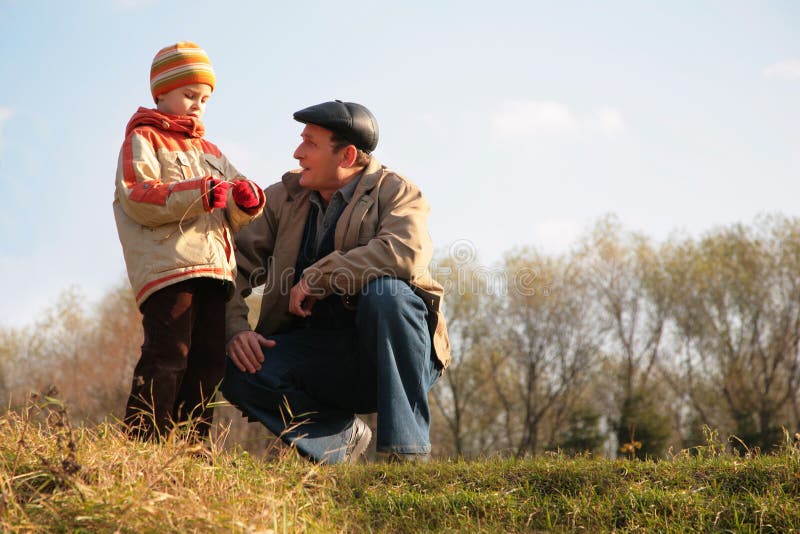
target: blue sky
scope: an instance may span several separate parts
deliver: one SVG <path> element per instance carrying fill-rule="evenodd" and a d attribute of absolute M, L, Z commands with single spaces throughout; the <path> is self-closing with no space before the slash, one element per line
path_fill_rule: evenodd
<path fill-rule="evenodd" d="M 376 157 L 421 186 L 432 206 L 430 231 L 438 248 L 467 239 L 487 265 L 515 246 L 534 246 L 548 252 L 563 252 L 597 217 L 615 212 L 626 227 L 663 241 L 673 230 L 698 235 L 718 225 L 752 221 L 761 212 L 797 215 L 800 183 L 800 3 L 790 1 L 550 2 L 301 2 L 176 2 L 135 0 L 58 2 L 0 0 L 0 182 L 4 206 L 0 218 L 4 229 L 0 257 L 0 326 L 28 324 L 67 287 L 74 284 L 94 299 L 125 276 L 111 208 L 115 167 L 127 120 L 139 105 L 150 106 L 149 65 L 157 49 L 180 40 L 194 40 L 208 51 L 219 82 L 206 114 L 207 137 L 218 145 L 241 171 L 265 187 L 296 164 L 291 156 L 302 128 L 290 115 L 300 108 L 335 98 L 363 103 L 376 114 L 382 131 Z"/>

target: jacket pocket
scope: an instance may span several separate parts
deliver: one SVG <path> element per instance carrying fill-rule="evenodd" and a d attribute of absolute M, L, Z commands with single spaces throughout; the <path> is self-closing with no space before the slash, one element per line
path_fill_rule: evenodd
<path fill-rule="evenodd" d="M 360 198 L 358 203 L 354 209 L 351 218 L 350 223 L 357 228 L 357 237 L 356 242 L 350 246 L 361 246 L 367 244 L 370 240 L 374 238 L 377 232 L 377 219 L 374 213 L 370 213 L 370 208 L 374 205 L 374 200 L 368 196 L 364 196 Z"/>
<path fill-rule="evenodd" d="M 217 178 L 227 179 L 221 159 L 209 154 L 204 154 L 204 160 L 207 165 L 210 169 L 209 174 L 214 177 Z"/>
<path fill-rule="evenodd" d="M 230 269 L 235 265 L 233 241 L 232 235 L 228 224 L 224 215 L 218 209 L 207 216 L 208 224 L 205 238 L 210 256 L 208 261 L 219 267 L 224 267 Z"/>
<path fill-rule="evenodd" d="M 191 167 L 189 159 L 184 153 L 178 152 L 176 156 L 176 164 L 179 170 L 181 177 L 185 180 L 193 178 L 194 174 Z"/>
<path fill-rule="evenodd" d="M 172 223 L 160 227 L 144 229 L 150 243 L 148 248 L 157 265 L 157 272 L 164 272 L 173 270 L 207 265 L 213 263 L 213 256 L 209 240 L 213 228 L 213 224 L 208 214 L 203 214 L 190 220 L 185 220 L 182 224 Z"/>

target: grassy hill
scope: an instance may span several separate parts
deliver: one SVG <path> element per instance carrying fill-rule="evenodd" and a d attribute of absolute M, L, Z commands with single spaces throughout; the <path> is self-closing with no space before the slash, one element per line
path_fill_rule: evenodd
<path fill-rule="evenodd" d="M 352 466 L 313 466 L 288 454 L 278 460 L 263 460 L 239 451 L 208 450 L 179 440 L 157 445 L 129 442 L 113 424 L 72 428 L 63 408 L 56 402 L 41 398 L 39 404 L 0 416 L 0 529 L 12 532 L 44 531 L 61 532 L 288 532 L 375 531 L 398 532 L 443 531 L 495 532 L 536 531 L 693 531 L 784 532 L 800 529 L 800 450 L 789 445 L 777 454 L 742 457 L 726 454 L 716 443 L 657 462 L 550 456 L 522 460 L 442 461 L 425 465 L 363 464 Z"/>

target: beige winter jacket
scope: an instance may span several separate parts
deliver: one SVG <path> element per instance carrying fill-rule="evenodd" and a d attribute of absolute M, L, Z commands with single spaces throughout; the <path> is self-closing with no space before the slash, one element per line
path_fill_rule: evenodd
<path fill-rule="evenodd" d="M 120 153 L 116 177 L 116 189 L 113 205 L 116 223 L 130 281 L 138 306 L 152 293 L 169 285 L 194 277 L 209 277 L 233 282 L 235 269 L 232 233 L 260 215 L 263 204 L 251 215 L 237 207 L 229 193 L 226 209 L 212 209 L 209 204 L 208 187 L 211 178 L 229 180 L 244 179 L 213 143 L 203 139 L 204 125 L 193 117 L 164 114 L 153 109 L 139 108 L 128 123 L 125 140 Z"/>
<path fill-rule="evenodd" d="M 450 346 L 444 317 L 441 311 L 443 288 L 431 277 L 428 266 L 432 256 L 432 245 L 427 228 L 428 204 L 417 187 L 405 178 L 391 171 L 372 158 L 359 181 L 351 201 L 343 211 L 336 226 L 334 238 L 335 250 L 305 270 L 303 276 L 311 288 L 319 291 L 318 299 L 334 293 L 345 296 L 357 294 L 370 281 L 386 275 L 406 280 L 429 308 L 429 325 L 436 357 L 443 368 L 450 362 Z M 264 284 L 259 321 L 255 330 L 265 336 L 288 330 L 294 316 L 289 313 L 289 293 L 294 281 L 294 271 L 309 210 L 311 191 L 299 186 L 300 171 L 290 171 L 283 176 L 282 181 L 271 186 L 265 191 L 267 200 L 263 215 L 236 235 L 238 270 L 236 291 L 227 308 L 227 339 L 239 332 L 250 329 L 247 319 L 247 307 L 243 299 L 255 287 Z"/>

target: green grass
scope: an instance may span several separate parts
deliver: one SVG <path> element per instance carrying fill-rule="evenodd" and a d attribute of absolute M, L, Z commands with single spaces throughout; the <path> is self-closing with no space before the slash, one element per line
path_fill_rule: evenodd
<path fill-rule="evenodd" d="M 788 451 L 781 454 L 747 459 L 732 457 L 701 458 L 686 456 L 661 462 L 553 457 L 524 460 L 493 460 L 478 462 L 437 463 L 424 466 L 362 466 L 337 472 L 337 486 L 331 492 L 337 505 L 331 510 L 333 515 L 376 530 L 410 532 L 422 530 L 503 531 L 554 530 L 694 532 L 699 530 L 785 532 L 800 527 L 800 466 L 796 455 Z"/>
<path fill-rule="evenodd" d="M 800 451 L 788 446 L 778 454 L 743 457 L 721 453 L 713 445 L 660 461 L 615 460 L 551 455 L 525 460 L 441 461 L 423 465 L 397 464 L 362 464 L 354 466 L 314 466 L 290 455 L 269 462 L 240 451 L 204 450 L 179 440 L 156 445 L 128 441 L 112 423 L 72 429 L 64 410 L 52 403 L 39 415 L 36 407 L 0 416 L 0 530 L 12 532 L 50 531 L 55 532 L 293 532 L 368 531 L 395 532 L 446 531 L 483 532 L 577 531 L 656 532 L 785 532 L 800 529 Z"/>

